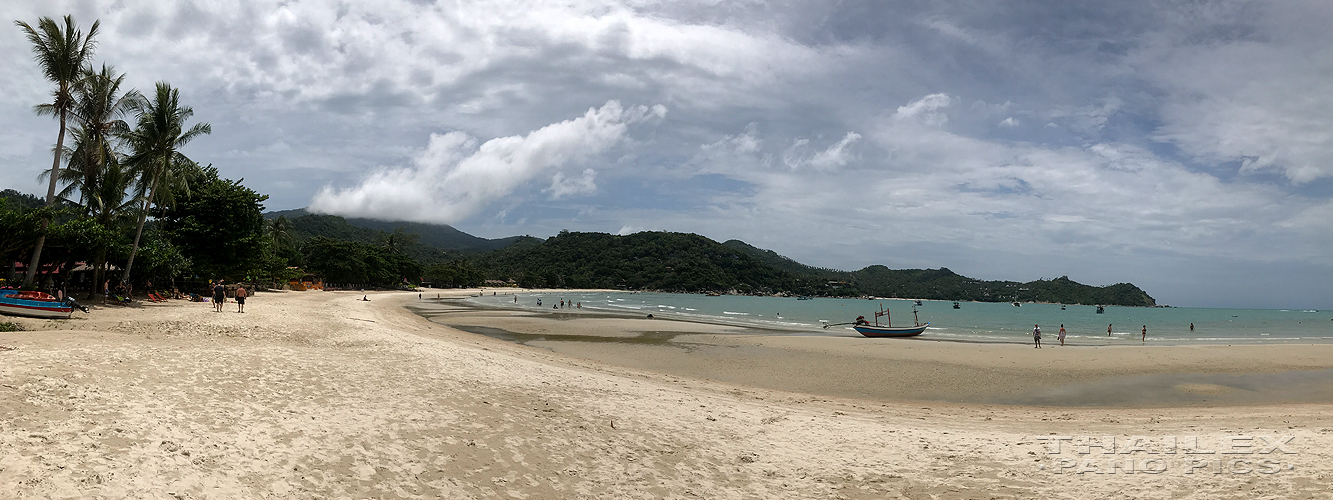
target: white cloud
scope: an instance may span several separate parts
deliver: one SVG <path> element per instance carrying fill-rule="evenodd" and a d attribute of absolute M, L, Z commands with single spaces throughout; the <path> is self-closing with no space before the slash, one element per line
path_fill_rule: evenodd
<path fill-rule="evenodd" d="M 1330 15 L 1327 4 L 1318 9 L 1298 2 L 1272 2 L 1245 15 L 1242 26 L 1250 31 L 1249 36 L 1208 36 L 1207 29 L 1238 21 L 1195 13 L 1176 20 L 1183 29 L 1177 35 L 1160 37 L 1140 54 L 1139 70 L 1167 94 L 1160 111 L 1163 123 L 1156 138 L 1173 143 L 1203 163 L 1239 165 L 1241 173 L 1274 172 L 1285 176 L 1293 183 L 1300 184 L 1333 176 L 1333 82 L 1326 77 L 1333 69 L 1333 55 L 1329 54 L 1326 22 Z"/>
<path fill-rule="evenodd" d="M 454 223 L 491 237 L 550 234 L 561 228 L 596 231 L 647 228 L 700 232 L 716 239 L 739 238 L 821 266 L 848 267 L 871 263 L 968 269 L 980 277 L 1027 278 L 1093 269 L 1117 280 L 1158 279 L 1165 255 L 1205 263 L 1285 262 L 1292 267 L 1327 264 L 1329 177 L 1333 177 L 1333 60 L 1327 26 L 1333 4 L 1315 2 L 1101 3 L 1080 7 L 1077 26 L 1062 21 L 1067 10 L 1002 2 L 949 3 L 725 2 L 486 0 L 472 2 L 273 0 L 168 3 L 146 0 L 21 0 L 5 4 L 11 20 L 71 12 L 83 26 L 102 20 L 97 61 L 113 64 L 140 90 L 169 80 L 215 133 L 192 142 L 186 154 L 266 193 L 272 209 L 299 208 L 316 194 L 315 207 L 352 215 Z M 29 110 L 49 94 L 17 29 L 0 31 L 0 89 L 0 178 L 20 189 L 45 192 L 35 175 L 49 164 L 56 123 Z M 669 105 L 672 116 L 652 127 L 635 127 L 637 108 L 584 110 L 607 101 Z"/>
<path fill-rule="evenodd" d="M 948 117 L 941 110 L 950 106 L 952 100 L 947 94 L 937 93 L 925 96 L 917 100 L 897 108 L 893 116 L 896 120 L 905 121 L 916 121 L 929 126 L 937 127 L 942 126 L 948 122 Z"/>
<path fill-rule="evenodd" d="M 610 101 L 600 108 L 590 109 L 581 117 L 545 126 L 526 135 L 491 139 L 477 146 L 475 139 L 459 132 L 431 136 L 428 147 L 414 158 L 412 166 L 382 170 L 370 176 L 357 187 L 345 189 L 323 188 L 311 202 L 310 210 L 314 212 L 392 220 L 446 223 L 455 223 L 476 214 L 489 204 L 504 197 L 545 170 L 580 161 L 604 152 L 621 140 L 630 124 L 665 116 L 664 106 L 622 108 L 618 102 Z M 592 185 L 592 170 L 585 170 L 583 178 L 567 184 L 557 175 L 556 197 L 578 192 Z"/>
<path fill-rule="evenodd" d="M 849 151 L 849 146 L 860 139 L 861 135 L 854 132 L 848 132 L 841 140 L 825 149 L 811 154 L 805 152 L 810 140 L 801 138 L 795 139 L 792 145 L 783 152 L 783 162 L 789 169 L 794 170 L 809 168 L 820 171 L 831 171 L 845 166 L 854 158 L 854 154 Z M 738 153 L 746 152 L 738 149 Z"/>
<path fill-rule="evenodd" d="M 595 182 L 596 171 L 590 168 L 584 170 L 581 176 L 576 178 L 567 178 L 563 172 L 556 172 L 552 179 L 551 186 L 542 191 L 551 193 L 551 199 L 559 199 L 577 195 L 584 195 L 593 193 L 597 190 L 597 186 Z"/>

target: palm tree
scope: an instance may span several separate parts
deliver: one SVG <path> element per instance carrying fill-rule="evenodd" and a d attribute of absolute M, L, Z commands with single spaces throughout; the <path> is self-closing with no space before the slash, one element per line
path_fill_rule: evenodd
<path fill-rule="evenodd" d="M 165 82 L 157 82 L 155 95 L 151 100 L 141 97 L 132 101 L 131 109 L 138 114 L 137 127 L 123 136 L 134 152 L 125 161 L 139 172 L 140 185 L 147 188 L 147 196 L 144 200 L 131 253 L 121 280 L 128 282 L 147 216 L 160 187 L 171 184 L 161 182 L 165 177 L 168 181 L 182 176 L 173 175 L 181 169 L 196 164 L 178 150 L 199 135 L 211 133 L 211 125 L 199 122 L 185 131 L 185 122 L 194 115 L 191 107 L 180 107 L 178 91 Z"/>
<path fill-rule="evenodd" d="M 276 218 L 265 221 L 264 229 L 264 233 L 269 242 L 271 247 L 275 253 L 293 246 L 294 240 L 291 234 L 291 228 L 289 220 L 284 215 Z"/>
<path fill-rule="evenodd" d="M 58 117 L 60 125 L 54 156 L 46 202 L 47 207 L 54 205 L 56 196 L 56 188 L 61 161 L 67 116 L 74 104 L 73 89 L 80 77 L 84 65 L 92 56 L 95 50 L 95 37 L 99 28 L 99 22 L 95 21 L 85 37 L 76 27 L 72 16 L 66 15 L 64 19 L 64 29 L 49 17 L 40 17 L 37 30 L 23 21 L 14 21 L 24 32 L 31 44 L 34 57 L 47 79 L 56 85 L 51 103 L 38 105 L 34 109 L 38 115 L 53 115 Z M 38 238 L 24 282 L 29 285 L 35 277 L 45 241 L 44 235 Z M 50 220 L 43 218 L 43 234 Z"/>
<path fill-rule="evenodd" d="M 120 89 L 125 75 L 116 75 L 112 68 L 104 65 L 100 73 L 93 72 L 91 68 L 84 68 L 85 75 L 75 89 L 76 103 L 72 111 L 78 122 L 73 129 L 74 145 L 65 149 L 64 156 L 68 158 L 66 167 L 59 175 L 60 181 L 67 185 L 57 195 L 69 202 L 75 202 L 72 195 L 76 190 L 79 194 L 77 203 L 84 207 L 85 215 L 92 216 L 98 204 L 92 197 L 102 192 L 101 185 L 103 173 L 111 165 L 121 161 L 113 139 L 129 131 L 128 126 L 121 117 L 130 111 L 130 103 L 139 98 L 139 93 L 133 89 L 121 96 Z M 49 171 L 42 174 L 42 178 L 49 176 Z"/>
<path fill-rule="evenodd" d="M 121 118 L 129 112 L 132 103 L 141 97 L 137 90 L 131 90 L 121 95 L 121 88 L 125 75 L 115 73 L 113 68 L 103 65 L 100 73 L 94 73 L 91 68 L 85 69 L 86 76 L 78 87 L 76 113 L 79 119 L 79 134 L 82 140 L 81 155 L 70 157 L 71 167 L 76 160 L 84 164 L 83 177 L 80 182 L 86 188 L 96 192 L 100 175 L 107 165 L 118 160 L 112 139 L 129 132 L 128 124 Z M 82 196 L 85 207 L 92 209 L 87 196 Z"/>

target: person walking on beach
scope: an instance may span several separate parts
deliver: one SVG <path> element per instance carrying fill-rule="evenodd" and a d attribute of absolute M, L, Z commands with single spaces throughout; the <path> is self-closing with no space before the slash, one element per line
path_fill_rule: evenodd
<path fill-rule="evenodd" d="M 1064 343 L 1066 335 L 1066 331 L 1062 323 L 1058 332 L 1058 339 L 1061 346 L 1064 346 Z"/>
<path fill-rule="evenodd" d="M 1038 325 L 1034 324 L 1033 336 L 1034 342 L 1034 348 L 1039 348 L 1041 347 L 1040 343 L 1041 335 L 1040 329 Z"/>
<path fill-rule="evenodd" d="M 238 313 L 244 313 L 244 307 L 246 298 L 249 294 L 242 284 L 237 289 L 235 293 L 236 301 L 238 305 Z"/>
<path fill-rule="evenodd" d="M 215 312 L 221 312 L 223 305 L 225 302 L 225 288 L 223 280 L 219 280 L 214 287 L 212 300 L 215 308 Z"/>
<path fill-rule="evenodd" d="M 1142 334 L 1142 343 L 1146 343 L 1146 325 L 1143 325 Z"/>

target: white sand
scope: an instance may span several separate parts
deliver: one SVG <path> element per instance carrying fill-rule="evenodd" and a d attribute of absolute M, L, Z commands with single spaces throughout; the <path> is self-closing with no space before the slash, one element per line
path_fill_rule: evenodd
<path fill-rule="evenodd" d="M 105 307 L 71 321 L 17 320 L 32 331 L 1 334 L 0 372 L 0 498 L 1009 498 L 1326 498 L 1333 469 L 1333 425 L 1327 404 L 1148 409 L 1071 409 L 844 399 L 735 385 L 589 361 L 449 330 L 402 310 L 417 294 L 371 294 L 367 303 L 356 292 L 260 293 L 248 301 L 246 314 L 212 312 L 210 305 L 177 301 L 129 308 Z M 1068 441 L 1057 455 L 1037 437 L 1049 435 L 1143 437 L 1160 444 L 1169 436 L 1196 436 L 1216 450 L 1219 440 L 1241 436 L 1291 436 L 1281 451 L 1260 454 L 1270 441 L 1251 439 L 1250 454 L 1102 454 L 1094 447 L 1085 455 Z M 1108 459 L 1164 459 L 1162 473 L 1093 473 L 1089 466 Z M 1219 465 L 1189 473 L 1188 459 L 1200 457 Z M 1080 464 L 1059 475 L 1051 470 L 1062 458 Z M 1196 383 L 1181 390 L 1208 392 L 1218 388 Z M 1266 364 L 1241 353 L 1236 363 Z"/>

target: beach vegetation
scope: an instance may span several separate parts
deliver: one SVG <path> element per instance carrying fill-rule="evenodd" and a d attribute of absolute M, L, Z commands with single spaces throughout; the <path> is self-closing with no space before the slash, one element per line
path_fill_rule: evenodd
<path fill-rule="evenodd" d="M 49 184 L 45 206 L 54 206 L 68 118 L 75 105 L 74 90 L 85 73 L 84 68 L 95 52 L 96 45 L 95 38 L 99 29 L 99 22 L 94 22 L 85 36 L 75 23 L 72 16 L 66 15 L 63 19 L 63 26 L 50 17 L 40 17 L 36 28 L 23 21 L 15 21 L 31 44 L 34 58 L 46 79 L 55 85 L 51 102 L 37 105 L 33 108 L 37 114 L 54 116 L 60 121 L 56 144 L 53 150 L 53 164 L 48 174 Z M 31 284 L 38 270 L 46 238 L 45 234 L 40 234 L 34 244 L 30 264 L 23 282 Z M 50 218 L 44 218 L 41 223 L 44 229 L 50 222 Z"/>
<path fill-rule="evenodd" d="M 267 242 L 264 236 L 263 203 L 268 198 L 236 181 L 222 178 L 217 168 L 210 166 L 199 169 L 188 181 L 194 187 L 178 194 L 174 204 L 163 208 L 156 225 L 166 240 L 180 252 L 181 258 L 189 260 L 189 266 L 180 267 L 206 279 L 224 278 L 229 280 L 256 279 L 265 275 L 264 254 Z M 170 259 L 179 262 L 174 256 Z"/>
<path fill-rule="evenodd" d="M 353 287 L 377 287 L 392 288 L 407 283 L 419 283 L 422 275 L 422 266 L 407 256 L 390 252 L 386 247 L 360 242 L 318 236 L 301 243 L 302 267 L 308 271 L 324 278 L 325 283 Z"/>
<path fill-rule="evenodd" d="M 180 104 L 179 91 L 166 82 L 158 82 L 152 98 L 142 97 L 131 101 L 130 106 L 138 116 L 136 127 L 124 134 L 123 139 L 132 147 L 132 152 L 126 159 L 126 163 L 132 166 L 138 174 L 139 193 L 146 193 L 139 216 L 139 220 L 129 258 L 124 269 L 122 280 L 129 281 L 147 217 L 160 189 L 164 188 L 163 200 L 172 200 L 178 192 L 188 192 L 188 179 L 197 167 L 194 161 L 184 155 L 179 149 L 199 136 L 212 133 L 209 123 L 197 123 L 187 128 L 186 124 L 193 115 L 193 108 Z"/>

